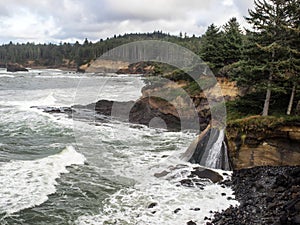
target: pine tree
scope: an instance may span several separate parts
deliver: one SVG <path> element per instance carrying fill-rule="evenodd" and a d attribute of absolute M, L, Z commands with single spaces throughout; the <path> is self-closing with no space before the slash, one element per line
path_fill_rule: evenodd
<path fill-rule="evenodd" d="M 254 10 L 249 10 L 249 16 L 247 20 L 253 27 L 256 32 L 253 36 L 255 41 L 255 46 L 253 50 L 259 54 L 252 55 L 250 54 L 249 60 L 255 62 L 259 65 L 255 65 L 259 68 L 261 77 L 258 82 L 265 84 L 266 88 L 266 94 L 263 112 L 263 116 L 268 115 L 272 91 L 282 91 L 282 87 L 276 86 L 278 80 L 282 79 L 282 75 L 286 72 L 286 68 L 280 67 L 287 58 L 288 52 L 286 48 L 285 48 L 287 40 L 286 33 L 284 28 L 287 25 L 286 20 L 288 11 L 286 10 L 291 0 L 256 0 Z M 263 63 L 257 63 L 259 61 Z"/>
<path fill-rule="evenodd" d="M 200 52 L 201 57 L 204 61 L 208 63 L 213 72 L 218 73 L 219 69 L 223 67 L 224 65 L 222 53 L 223 51 L 223 46 L 224 46 L 222 42 L 223 38 L 223 32 L 221 32 L 219 28 L 213 24 L 211 24 L 208 28 L 204 35 L 202 36 L 201 43 L 201 54 Z"/>
<path fill-rule="evenodd" d="M 242 29 L 241 31 L 240 25 L 235 17 L 233 17 L 223 26 L 224 32 L 224 48 L 223 50 L 224 64 L 227 65 L 240 61 L 242 56 L 243 38 Z"/>
<path fill-rule="evenodd" d="M 291 84 L 292 84 L 292 88 L 291 92 L 290 99 L 287 110 L 287 115 L 290 115 L 291 113 L 297 87 L 300 80 L 300 23 L 300 0 L 293 0 L 289 2 L 286 8 L 286 12 L 289 16 L 287 18 L 287 23 L 285 27 L 284 25 L 288 39 L 285 47 L 289 53 L 288 58 L 283 64 L 287 70 L 287 77 Z"/>

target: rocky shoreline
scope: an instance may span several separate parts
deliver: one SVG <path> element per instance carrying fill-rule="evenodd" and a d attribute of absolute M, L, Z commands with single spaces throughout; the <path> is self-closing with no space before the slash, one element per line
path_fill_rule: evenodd
<path fill-rule="evenodd" d="M 282 167 L 266 166 L 233 171 L 232 180 L 222 183 L 232 187 L 235 193 L 236 198 L 240 203 L 240 205 L 236 207 L 231 207 L 221 212 L 222 213 L 216 212 L 214 218 L 205 224 L 208 225 L 229 225 L 260 225 L 264 224 L 281 225 L 300 225 L 300 166 L 290 167 L 286 166 Z"/>

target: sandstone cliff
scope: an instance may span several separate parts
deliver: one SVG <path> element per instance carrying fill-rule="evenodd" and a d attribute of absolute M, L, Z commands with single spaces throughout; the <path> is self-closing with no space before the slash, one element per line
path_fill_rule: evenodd
<path fill-rule="evenodd" d="M 230 153 L 234 168 L 237 169 L 247 168 L 259 166 L 280 166 L 287 165 L 291 166 L 300 165 L 300 124 L 298 121 L 288 122 L 283 119 L 272 117 L 263 118 L 259 116 L 237 121 L 228 125 L 227 130 L 227 136 L 229 145 Z"/>
<path fill-rule="evenodd" d="M 98 59 L 94 61 L 93 61 L 88 65 L 83 65 L 81 69 L 91 73 L 108 73 L 110 72 L 115 73 L 120 70 L 123 69 L 128 68 L 129 64 L 128 62 L 118 61 L 106 60 L 102 59 Z"/>

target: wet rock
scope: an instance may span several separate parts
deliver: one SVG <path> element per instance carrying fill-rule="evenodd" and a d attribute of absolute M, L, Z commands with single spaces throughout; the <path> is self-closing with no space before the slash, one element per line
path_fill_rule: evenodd
<path fill-rule="evenodd" d="M 174 212 L 175 214 L 179 212 L 181 209 L 182 208 L 178 208 L 174 210 Z"/>
<path fill-rule="evenodd" d="M 223 180 L 223 177 L 218 173 L 214 171 L 207 169 L 199 167 L 196 167 L 191 173 L 191 177 L 196 177 L 204 179 L 208 179 L 215 183 L 219 182 Z"/>
<path fill-rule="evenodd" d="M 287 224 L 288 220 L 288 218 L 286 214 L 285 214 L 281 216 L 280 219 L 280 223 L 283 224 Z"/>
<path fill-rule="evenodd" d="M 21 65 L 17 64 L 7 64 L 7 72 L 16 72 L 21 71 L 28 72 L 28 69 L 27 69 Z"/>
<path fill-rule="evenodd" d="M 292 220 L 294 224 L 300 224 L 300 214 L 298 215 L 296 215 L 295 218 L 294 216 Z"/>
<path fill-rule="evenodd" d="M 161 171 L 163 172 L 155 173 L 154 175 L 155 177 L 160 178 L 165 176 L 169 174 L 171 172 L 169 172 L 165 170 Z"/>
<path fill-rule="evenodd" d="M 158 205 L 157 204 L 157 203 L 152 203 L 148 205 L 148 208 L 153 208 Z"/>
<path fill-rule="evenodd" d="M 184 179 L 180 181 L 180 183 L 182 186 L 189 187 L 194 187 L 195 186 L 193 181 L 190 179 Z"/>
<path fill-rule="evenodd" d="M 278 225 L 285 225 L 300 224 L 300 195 L 297 185 L 292 185 L 297 178 L 298 180 L 299 167 L 290 167 L 286 166 L 282 167 L 274 167 L 268 166 L 266 167 L 259 167 L 234 171 L 232 177 L 231 186 L 235 193 L 236 199 L 240 202 L 240 206 L 234 207 L 232 206 L 220 213 L 215 213 L 213 221 L 205 224 L 224 225 L 230 224 L 237 225 L 259 225 L 263 224 Z"/>
<path fill-rule="evenodd" d="M 189 221 L 188 220 L 187 225 L 198 225 L 196 223 L 192 221 Z"/>
<path fill-rule="evenodd" d="M 294 209 L 299 212 L 300 212 L 300 201 L 299 201 L 294 205 Z"/>
<path fill-rule="evenodd" d="M 47 106 L 43 107 L 37 106 L 33 106 L 29 108 L 34 108 L 39 109 L 44 111 L 42 112 L 51 113 L 62 113 L 71 114 L 75 111 L 70 107 L 53 107 Z"/>
<path fill-rule="evenodd" d="M 202 209 L 198 208 L 191 208 L 190 210 L 196 211 L 200 211 Z"/>
<path fill-rule="evenodd" d="M 188 177 L 179 181 L 182 186 L 189 187 L 196 187 L 202 190 L 204 189 L 205 184 L 212 182 L 215 183 L 219 182 L 223 179 L 221 175 L 220 175 L 216 172 L 205 168 L 199 167 L 197 167 L 192 170 L 190 175 L 188 175 Z M 158 174 L 154 175 L 156 176 L 160 175 Z"/>
<path fill-rule="evenodd" d="M 98 102 L 84 106 L 73 106 L 76 108 L 85 108 L 89 109 L 94 110 L 98 113 L 107 116 L 111 116 L 118 119 L 122 121 L 126 121 L 131 123 L 144 125 L 153 127 L 154 128 L 162 128 L 166 129 L 170 131 L 181 131 L 181 124 L 179 116 L 174 106 L 166 101 L 161 99 L 159 100 L 152 97 L 148 97 L 146 98 L 141 98 L 136 101 L 120 102 L 116 101 L 100 100 Z M 165 109 L 168 108 L 168 111 Z"/>

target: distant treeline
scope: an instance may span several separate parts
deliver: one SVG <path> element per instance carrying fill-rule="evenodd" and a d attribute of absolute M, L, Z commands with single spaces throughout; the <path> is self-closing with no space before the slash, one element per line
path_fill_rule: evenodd
<path fill-rule="evenodd" d="M 114 35 L 114 37 L 104 40 L 100 39 L 97 43 L 93 43 L 85 39 L 82 45 L 78 41 L 75 43 L 45 44 L 25 43 L 27 44 L 11 43 L 0 46 L 0 63 L 17 63 L 25 65 L 48 66 L 79 66 L 99 57 L 104 53 L 118 46 L 135 41 L 144 40 L 162 40 L 177 43 L 190 49 L 195 52 L 199 52 L 199 38 L 193 37 L 187 37 L 173 36 L 159 31 L 155 31 L 152 33 L 141 33 L 118 35 Z"/>

